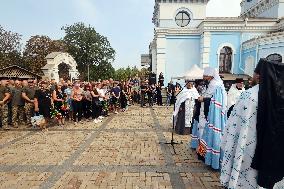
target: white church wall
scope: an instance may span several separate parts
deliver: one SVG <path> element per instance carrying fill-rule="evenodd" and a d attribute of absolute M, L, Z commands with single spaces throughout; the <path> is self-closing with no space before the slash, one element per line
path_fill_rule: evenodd
<path fill-rule="evenodd" d="M 206 4 L 196 3 L 190 3 L 192 4 L 186 3 L 160 3 L 160 13 L 159 17 L 160 21 L 160 26 L 158 27 L 163 27 L 168 28 L 166 27 L 174 28 L 178 28 L 179 26 L 175 23 L 175 19 L 176 15 L 179 11 L 180 10 L 187 10 L 189 13 L 191 17 L 191 21 L 189 25 L 186 27 L 194 27 L 198 26 L 199 23 L 200 25 L 200 21 L 206 17 Z"/>
<path fill-rule="evenodd" d="M 278 18 L 283 18 L 284 16 L 284 0 L 278 0 L 280 1 L 278 11 Z"/>
<path fill-rule="evenodd" d="M 163 20 L 160 20 L 160 27 L 163 28 L 163 27 L 166 28 L 178 28 L 180 27 L 176 24 L 175 19 L 167 19 Z M 196 27 L 203 21 L 201 20 L 191 20 L 188 26 L 184 27 L 187 28 L 192 27 Z"/>
<path fill-rule="evenodd" d="M 166 58 L 165 71 L 165 83 L 168 83 L 171 79 L 171 77 L 178 76 L 179 76 L 187 71 L 195 64 L 199 65 L 200 59 L 200 37 L 198 36 L 167 36 Z"/>
<path fill-rule="evenodd" d="M 157 46 L 156 47 L 157 58 L 156 65 L 156 70 L 157 74 L 161 73 L 161 72 L 165 73 L 165 64 L 166 56 L 165 58 L 166 54 L 165 56 L 166 50 L 166 40 L 165 35 L 157 34 L 156 43 Z"/>

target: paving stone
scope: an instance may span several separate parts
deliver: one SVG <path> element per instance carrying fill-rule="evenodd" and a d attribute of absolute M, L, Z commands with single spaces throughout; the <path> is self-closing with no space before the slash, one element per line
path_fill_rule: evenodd
<path fill-rule="evenodd" d="M 0 172 L 0 188 L 3 189 L 13 189 L 20 188 L 18 189 L 25 188 L 39 188 L 40 184 L 44 182 L 52 173 L 42 172 L 44 173 L 32 172 L 33 173 L 26 172 L 10 173 Z"/>
<path fill-rule="evenodd" d="M 66 172 L 62 177 L 55 185 L 52 189 L 71 188 L 107 188 L 105 189 L 112 188 L 118 189 L 125 188 L 129 188 L 133 189 L 138 188 L 150 188 L 154 189 L 162 188 L 171 189 L 172 187 L 170 181 L 165 179 L 170 176 L 166 173 L 153 173 L 139 172 L 133 173 L 123 172 L 125 173 L 119 172 L 98 172 L 78 173 Z"/>
<path fill-rule="evenodd" d="M 20 132 L 16 131 L 12 131 L 6 132 L 8 131 L 0 131 L 0 146 L 12 141 L 13 140 L 14 140 L 20 137 L 24 136 L 29 132 L 24 131 Z"/>
<path fill-rule="evenodd" d="M 175 154 L 171 145 L 163 144 L 171 140 L 172 114 L 172 107 L 165 107 L 141 108 L 137 106 L 131 106 L 129 110 L 104 119 L 102 123 L 96 124 L 86 121 L 82 124 L 75 125 L 68 123 L 64 129 L 57 126 L 50 128 L 48 132 L 42 132 L 25 128 L 9 131 L 0 131 L 0 188 L 39 188 L 43 189 L 56 188 L 72 189 L 79 188 L 127 189 L 166 189 L 170 188 L 177 189 L 221 189 L 219 181 L 219 174 L 206 166 L 198 160 L 195 151 L 188 148 L 189 136 L 174 135 L 174 139 L 183 144 L 175 145 Z"/>
<path fill-rule="evenodd" d="M 161 151 L 156 134 L 153 132 L 143 133 L 139 132 L 117 133 L 110 133 L 102 132 L 98 138 L 96 138 L 89 148 L 82 154 L 75 163 L 75 165 L 164 165 L 164 158 Z"/>
<path fill-rule="evenodd" d="M 15 143 L 5 148 L 0 151 L 0 161 L 2 165 L 58 165 L 62 164 L 67 157 L 78 148 L 79 144 L 89 135 L 89 133 L 79 132 L 74 133 L 50 131 L 51 132 L 39 132 L 22 140 Z"/>

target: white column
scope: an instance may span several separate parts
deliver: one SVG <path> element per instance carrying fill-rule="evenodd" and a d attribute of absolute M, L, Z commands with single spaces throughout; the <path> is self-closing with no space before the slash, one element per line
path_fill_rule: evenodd
<path fill-rule="evenodd" d="M 201 59 L 200 65 L 202 68 L 209 67 L 210 55 L 211 36 L 210 32 L 204 32 L 203 37 L 201 41 L 201 57 L 200 61 Z"/>
<path fill-rule="evenodd" d="M 156 75 L 157 73 L 157 48 L 156 41 L 153 41 L 151 48 L 152 60 L 152 73 L 153 71 Z"/>
<path fill-rule="evenodd" d="M 156 59 L 157 63 L 157 76 L 162 72 L 164 75 L 165 76 L 167 75 L 166 70 L 166 38 L 165 34 L 161 34 L 157 33 L 157 61 Z"/>

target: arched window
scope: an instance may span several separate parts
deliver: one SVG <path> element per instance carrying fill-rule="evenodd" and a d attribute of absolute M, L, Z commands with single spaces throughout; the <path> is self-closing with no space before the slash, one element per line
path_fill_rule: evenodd
<path fill-rule="evenodd" d="M 267 60 L 272 61 L 278 62 L 282 62 L 282 56 L 280 54 L 274 53 L 275 54 L 271 54 L 266 57 Z"/>
<path fill-rule="evenodd" d="M 220 50 L 219 61 L 219 72 L 222 73 L 231 73 L 232 65 L 232 61 L 233 51 L 231 47 L 225 46 Z"/>

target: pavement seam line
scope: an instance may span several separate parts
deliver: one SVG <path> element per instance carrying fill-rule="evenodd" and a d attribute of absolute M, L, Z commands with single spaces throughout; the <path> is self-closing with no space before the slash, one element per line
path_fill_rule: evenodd
<path fill-rule="evenodd" d="M 2 149 L 11 145 L 15 144 L 15 143 L 20 141 L 26 138 L 27 137 L 34 135 L 36 132 L 29 132 L 25 134 L 24 135 L 14 139 L 6 143 L 0 145 L 0 149 Z"/>
<path fill-rule="evenodd" d="M 166 141 L 166 139 L 162 132 L 162 128 L 160 124 L 156 114 L 154 110 L 152 109 L 150 109 L 151 114 L 154 121 L 154 126 L 156 134 L 157 134 L 161 149 L 164 155 L 165 159 L 167 165 L 172 165 L 173 167 L 177 167 L 172 156 L 171 152 L 169 148 L 166 144 L 162 144 Z M 182 178 L 179 172 L 177 173 L 172 173 L 168 172 L 168 173 L 170 177 L 170 181 L 173 188 L 174 189 L 184 189 L 186 188 Z"/>
<path fill-rule="evenodd" d="M 57 181 L 59 181 L 61 177 L 65 174 L 65 172 L 69 170 L 69 168 L 74 166 L 73 164 L 78 157 L 90 146 L 96 137 L 100 135 L 101 132 L 105 129 L 108 124 L 114 117 L 115 116 L 112 116 L 108 118 L 97 130 L 92 132 L 91 136 L 90 136 L 80 144 L 80 147 L 73 153 L 71 155 L 68 159 L 63 162 L 63 164 L 55 167 L 50 171 L 52 174 L 49 178 L 42 183 L 39 188 L 42 189 L 47 189 L 51 188 L 55 185 Z"/>

